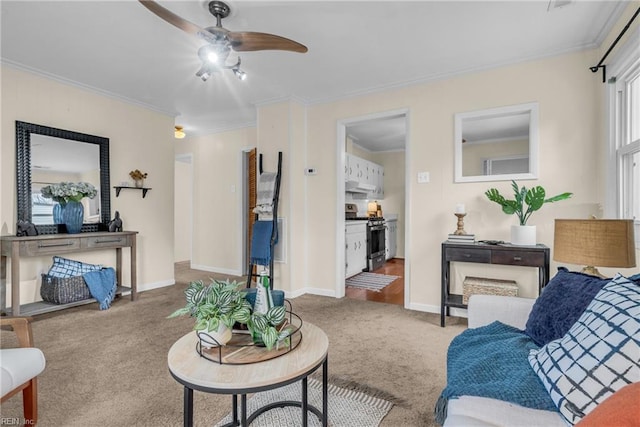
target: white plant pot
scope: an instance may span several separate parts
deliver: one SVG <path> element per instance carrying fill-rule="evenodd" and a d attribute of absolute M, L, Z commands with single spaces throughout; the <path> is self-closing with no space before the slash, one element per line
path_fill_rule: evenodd
<path fill-rule="evenodd" d="M 530 226 L 513 225 L 511 228 L 511 242 L 513 245 L 524 246 L 532 246 L 536 245 L 536 226 Z"/>
<path fill-rule="evenodd" d="M 209 331 L 203 330 L 195 331 L 196 335 L 201 339 L 202 346 L 206 348 L 210 348 L 217 347 L 216 342 L 220 345 L 225 345 L 232 337 L 232 330 L 225 325 L 220 323 L 217 331 Z"/>

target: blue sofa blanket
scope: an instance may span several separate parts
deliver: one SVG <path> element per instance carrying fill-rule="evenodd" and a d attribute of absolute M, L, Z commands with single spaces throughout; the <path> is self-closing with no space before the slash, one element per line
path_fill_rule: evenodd
<path fill-rule="evenodd" d="M 465 395 L 498 399 L 530 408 L 558 411 L 542 383 L 529 364 L 528 355 L 530 350 L 540 348 L 523 331 L 496 321 L 489 325 L 473 329 L 467 329 L 452 341 L 448 350 L 447 363 L 447 385 L 438 400 L 435 410 L 436 421 L 442 425 L 446 417 L 448 400 Z"/>
<path fill-rule="evenodd" d="M 104 310 L 109 308 L 115 296 L 117 288 L 116 277 L 116 273 L 114 269 L 109 267 L 83 274 L 83 277 L 88 287 L 91 294 L 97 301 L 100 305 L 100 309 Z"/>

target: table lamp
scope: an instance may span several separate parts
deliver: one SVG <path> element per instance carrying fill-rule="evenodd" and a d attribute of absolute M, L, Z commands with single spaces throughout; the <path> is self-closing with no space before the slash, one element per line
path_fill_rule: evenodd
<path fill-rule="evenodd" d="M 636 266 L 634 234 L 634 227 L 633 220 L 603 219 L 555 219 L 554 250 L 553 260 L 573 264 L 586 265 L 581 272 L 603 278 L 595 266 L 604 267 L 631 268 Z"/>

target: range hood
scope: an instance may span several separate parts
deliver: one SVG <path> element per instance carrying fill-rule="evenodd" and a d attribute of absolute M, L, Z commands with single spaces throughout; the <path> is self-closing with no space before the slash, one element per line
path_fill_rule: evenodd
<path fill-rule="evenodd" d="M 345 191 L 352 193 L 364 193 L 364 194 L 372 192 L 377 188 L 374 185 L 356 181 L 345 181 Z"/>

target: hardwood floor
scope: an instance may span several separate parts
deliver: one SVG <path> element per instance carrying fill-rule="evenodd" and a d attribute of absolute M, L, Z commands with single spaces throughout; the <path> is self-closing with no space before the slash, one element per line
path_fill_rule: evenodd
<path fill-rule="evenodd" d="M 346 287 L 345 291 L 346 297 L 351 298 L 386 303 L 400 305 L 404 305 L 404 259 L 394 258 L 385 263 L 383 266 L 373 271 L 374 273 L 398 276 L 400 276 L 389 285 L 378 292 L 350 287 Z"/>

